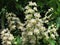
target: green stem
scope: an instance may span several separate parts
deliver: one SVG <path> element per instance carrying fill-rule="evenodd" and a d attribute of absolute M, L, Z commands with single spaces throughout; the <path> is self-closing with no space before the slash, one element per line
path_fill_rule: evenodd
<path fill-rule="evenodd" d="M 38 43 L 37 36 L 35 34 L 36 40 L 36 44 L 34 45 L 38 45 Z"/>
<path fill-rule="evenodd" d="M 6 28 L 4 26 L 4 15 L 2 15 L 1 18 L 1 25 L 2 29 Z"/>

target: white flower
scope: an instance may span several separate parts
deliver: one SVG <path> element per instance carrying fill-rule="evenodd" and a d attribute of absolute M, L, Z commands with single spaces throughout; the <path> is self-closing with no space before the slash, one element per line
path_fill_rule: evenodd
<path fill-rule="evenodd" d="M 17 28 L 22 30 L 25 29 L 21 26 L 20 26 Z"/>
<path fill-rule="evenodd" d="M 36 24 L 36 19 L 32 19 L 31 18 L 30 23 L 35 24 Z"/>
<path fill-rule="evenodd" d="M 7 41 L 7 45 L 11 45 L 11 42 L 9 41 Z"/>
<path fill-rule="evenodd" d="M 47 29 L 46 33 L 50 33 L 52 31 L 48 30 Z"/>
<path fill-rule="evenodd" d="M 29 1 L 29 6 L 37 6 L 37 4 L 36 3 L 31 1 L 30 3 Z"/>
<path fill-rule="evenodd" d="M 30 31 L 29 30 L 28 35 L 33 35 L 33 33 L 34 32 Z"/>
<path fill-rule="evenodd" d="M 49 11 L 49 12 L 53 10 L 53 8 L 51 8 L 47 10 Z"/>
<path fill-rule="evenodd" d="M 16 40 L 14 43 L 15 44 L 17 44 Z"/>
<path fill-rule="evenodd" d="M 5 33 L 4 35 L 7 37 L 9 37 L 9 34 L 11 33 Z"/>
<path fill-rule="evenodd" d="M 2 44 L 5 45 L 11 45 L 11 41 L 15 38 L 14 37 L 10 32 L 8 29 L 9 28 L 7 28 L 3 30 L 1 35 L 2 39 L 1 37 L 2 41 Z"/>
<path fill-rule="evenodd" d="M 11 20 L 12 17 L 7 17 L 8 21 Z"/>
<path fill-rule="evenodd" d="M 8 32 L 8 28 L 4 29 L 3 30 L 1 33 L 1 34 L 5 34 L 3 33 Z"/>
<path fill-rule="evenodd" d="M 12 20 L 15 20 L 20 21 L 19 18 L 15 17 L 13 17 Z"/>
<path fill-rule="evenodd" d="M 52 10 L 53 10 L 52 6 L 51 9 Z"/>
<path fill-rule="evenodd" d="M 49 39 L 49 36 L 46 35 L 46 39 Z"/>
<path fill-rule="evenodd" d="M 4 45 L 5 43 L 5 41 L 2 41 L 2 44 Z"/>
<path fill-rule="evenodd" d="M 17 16 L 13 13 L 6 13 L 6 18 L 9 17 L 14 17 L 12 16 L 16 17 Z"/>
<path fill-rule="evenodd" d="M 24 38 L 26 36 L 26 32 L 22 32 L 22 37 Z"/>
<path fill-rule="evenodd" d="M 27 44 L 28 42 L 27 41 L 29 41 L 29 43 L 31 43 L 32 45 L 35 45 L 36 40 L 33 38 L 33 35 L 36 38 L 35 36 L 37 36 L 37 42 L 39 39 L 45 39 L 48 40 L 49 38 L 55 38 L 56 34 L 58 36 L 57 33 L 55 33 L 56 32 L 56 28 L 53 27 L 53 26 L 50 26 L 47 28 L 44 26 L 44 23 L 48 25 L 47 23 L 49 21 L 47 19 L 50 18 L 51 15 L 47 16 L 47 14 L 49 13 L 49 11 L 53 10 L 53 9 L 50 10 L 50 9 L 47 11 L 47 13 L 45 14 L 45 17 L 41 18 L 41 16 L 40 13 L 38 11 L 36 6 L 38 5 L 34 2 L 31 1 L 31 2 L 29 2 L 29 4 L 27 5 L 27 7 L 25 7 L 26 9 L 24 13 L 25 13 L 25 19 L 27 20 L 25 22 L 26 25 L 25 26 L 26 26 L 26 30 L 24 31 L 25 33 L 22 34 L 23 36 L 22 37 L 25 40 L 23 41 L 23 45 L 25 45 L 26 42 L 26 45 L 29 45 Z M 30 16 L 29 14 L 31 14 Z M 51 27 L 53 28 L 51 29 Z M 33 7 L 31 8 L 31 7 Z M 52 34 L 52 33 L 54 33 Z M 49 35 L 49 34 L 51 34 Z M 55 31 L 54 30 L 55 30 Z M 27 40 L 27 41 L 26 40 Z"/>
<path fill-rule="evenodd" d="M 45 39 L 49 39 L 48 33 L 42 33 L 45 35 Z"/>
<path fill-rule="evenodd" d="M 39 28 L 43 26 L 43 24 L 39 22 L 35 25 Z"/>
<path fill-rule="evenodd" d="M 37 7 L 32 8 L 36 11 L 38 11 L 37 8 Z"/>
<path fill-rule="evenodd" d="M 25 9 L 30 9 L 30 7 L 28 6 L 26 6 Z"/>
<path fill-rule="evenodd" d="M 28 15 L 26 15 L 26 19 L 31 19 L 32 18 L 32 14 Z"/>
<path fill-rule="evenodd" d="M 8 40 L 12 41 L 14 39 L 13 35 L 12 37 L 9 37 Z"/>
<path fill-rule="evenodd" d="M 14 21 L 10 21 L 10 24 L 14 24 L 16 22 Z"/>
<path fill-rule="evenodd" d="M 39 34 L 39 29 L 35 28 L 34 30 L 34 34 Z"/>
<path fill-rule="evenodd" d="M 56 39 L 54 34 L 51 34 L 51 38 Z"/>
<path fill-rule="evenodd" d="M 28 27 L 32 27 L 32 24 L 28 23 L 27 26 Z"/>
<path fill-rule="evenodd" d="M 45 19 L 45 23 L 48 23 L 50 21 L 46 20 Z"/>
<path fill-rule="evenodd" d="M 25 42 L 26 40 L 26 38 L 23 38 L 22 41 Z"/>
<path fill-rule="evenodd" d="M 8 13 L 9 15 L 13 17 L 14 16 L 15 17 L 17 16 L 13 13 Z"/>
<path fill-rule="evenodd" d="M 54 35 L 58 37 L 59 36 L 57 32 L 54 32 Z"/>
<path fill-rule="evenodd" d="M 43 24 L 43 20 L 42 19 L 38 19 L 36 20 Z"/>
<path fill-rule="evenodd" d="M 30 43 L 35 44 L 36 43 L 34 39 L 32 39 L 31 38 Z"/>
<path fill-rule="evenodd" d="M 31 13 L 31 14 L 35 12 L 34 10 L 30 8 L 31 9 L 26 10 L 24 13 L 26 14 Z"/>
<path fill-rule="evenodd" d="M 19 21 L 17 23 L 17 27 L 22 26 L 22 27 L 26 24 L 24 24 Z"/>
<path fill-rule="evenodd" d="M 52 32 L 56 32 L 56 28 L 52 28 L 51 31 Z"/>
<path fill-rule="evenodd" d="M 4 41 L 8 39 L 7 37 L 2 37 L 3 39 L 1 40 L 5 40 Z"/>
<path fill-rule="evenodd" d="M 46 29 L 43 25 L 40 29 L 41 31 L 45 31 Z"/>
<path fill-rule="evenodd" d="M 10 38 L 9 39 L 13 40 L 14 38 L 15 37 L 11 34 L 10 33 Z"/>
<path fill-rule="evenodd" d="M 40 16 L 41 18 L 40 14 L 41 13 L 34 13 L 34 16 L 39 18 Z"/>
<path fill-rule="evenodd" d="M 10 30 L 12 30 L 16 28 L 15 24 L 14 26 L 13 24 L 11 27 L 10 25 Z"/>
<path fill-rule="evenodd" d="M 4 34 L 6 32 L 5 28 L 1 33 L 2 34 Z"/>

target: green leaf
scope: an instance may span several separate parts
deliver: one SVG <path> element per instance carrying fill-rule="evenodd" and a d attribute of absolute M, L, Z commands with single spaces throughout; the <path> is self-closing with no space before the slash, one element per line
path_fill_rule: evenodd
<path fill-rule="evenodd" d="M 16 0 L 17 3 L 19 0 Z"/>
<path fill-rule="evenodd" d="M 20 37 L 21 36 L 17 36 L 16 40 L 17 38 L 17 45 L 20 45 L 22 41 Z"/>
<path fill-rule="evenodd" d="M 23 9 L 22 5 L 21 5 L 17 3 L 16 4 L 16 9 L 17 9 L 22 11 Z"/>
<path fill-rule="evenodd" d="M 56 41 L 52 39 L 49 39 L 48 41 L 50 45 L 55 45 L 56 43 Z"/>
<path fill-rule="evenodd" d="M 16 36 L 12 42 L 12 45 L 21 45 L 22 41 L 22 40 L 20 36 Z M 16 43 L 15 44 L 15 42 L 16 42 Z"/>
<path fill-rule="evenodd" d="M 56 21 L 57 27 L 58 29 L 60 26 L 60 17 L 57 17 Z"/>

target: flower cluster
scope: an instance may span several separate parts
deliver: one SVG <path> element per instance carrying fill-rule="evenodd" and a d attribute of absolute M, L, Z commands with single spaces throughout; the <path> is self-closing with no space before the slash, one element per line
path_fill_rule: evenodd
<path fill-rule="evenodd" d="M 53 8 L 49 9 L 47 13 L 46 13 L 44 18 L 41 18 L 41 16 L 39 12 L 38 13 L 37 4 L 36 3 L 31 1 L 32 2 L 28 2 L 30 3 L 25 7 L 25 11 L 24 14 L 25 12 L 25 17 L 26 21 L 25 22 L 26 26 L 26 30 L 23 32 L 22 33 L 22 42 L 23 40 L 22 45 L 28 45 L 28 44 L 32 45 L 36 45 L 40 44 L 39 41 L 41 39 L 49 39 L 50 38 L 55 39 L 56 35 L 57 37 L 58 35 L 56 31 L 57 30 L 55 26 L 49 26 L 47 29 L 44 25 L 44 23 L 46 23 L 50 21 L 46 19 L 51 17 L 49 16 L 53 15 L 51 13 L 48 17 L 47 15 L 49 12 L 53 10 Z M 54 25 L 54 24 L 53 23 L 53 25 Z"/>
<path fill-rule="evenodd" d="M 48 27 L 48 28 L 43 34 L 45 35 L 45 39 L 49 39 L 50 38 L 55 39 L 57 39 L 55 38 L 59 36 L 57 32 L 57 29 L 55 25 L 56 24 L 52 24 L 52 25 Z"/>
<path fill-rule="evenodd" d="M 12 45 L 12 43 L 11 43 L 14 38 L 14 37 L 10 32 L 8 29 L 7 27 L 7 29 L 3 29 L 1 33 L 2 44 L 5 45 Z"/>
<path fill-rule="evenodd" d="M 10 30 L 17 30 L 15 29 L 23 30 L 23 26 L 24 26 L 21 22 L 19 18 L 13 13 L 6 13 L 6 17 L 8 22 L 8 26 Z"/>

